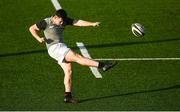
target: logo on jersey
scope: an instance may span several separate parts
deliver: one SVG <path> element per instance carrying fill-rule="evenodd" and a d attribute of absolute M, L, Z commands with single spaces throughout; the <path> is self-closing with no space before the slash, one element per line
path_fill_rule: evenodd
<path fill-rule="evenodd" d="M 54 28 L 54 26 L 49 26 L 49 28 Z"/>

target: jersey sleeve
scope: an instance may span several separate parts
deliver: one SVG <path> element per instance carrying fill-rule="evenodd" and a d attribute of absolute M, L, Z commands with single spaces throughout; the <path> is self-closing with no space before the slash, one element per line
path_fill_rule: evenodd
<path fill-rule="evenodd" d="M 41 30 L 45 30 L 47 26 L 47 24 L 45 20 L 42 20 L 38 22 L 37 21 L 36 26 Z"/>
<path fill-rule="evenodd" d="M 67 26 L 68 25 L 73 25 L 74 21 L 74 19 L 70 18 L 66 18 L 65 22 Z"/>

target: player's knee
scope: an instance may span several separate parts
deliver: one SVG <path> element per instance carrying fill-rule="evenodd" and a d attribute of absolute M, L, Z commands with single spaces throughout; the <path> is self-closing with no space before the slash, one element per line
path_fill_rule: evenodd
<path fill-rule="evenodd" d="M 72 75 L 72 70 L 70 69 L 69 68 L 66 72 L 67 75 L 71 77 Z"/>
<path fill-rule="evenodd" d="M 68 68 L 64 69 L 65 76 L 67 77 L 71 77 L 72 73 L 72 68 L 70 67 L 66 67 Z"/>

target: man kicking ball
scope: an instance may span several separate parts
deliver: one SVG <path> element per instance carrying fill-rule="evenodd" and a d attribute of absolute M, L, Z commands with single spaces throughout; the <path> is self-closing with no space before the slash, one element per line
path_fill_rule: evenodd
<path fill-rule="evenodd" d="M 48 54 L 54 59 L 56 60 L 63 70 L 65 75 L 64 76 L 64 83 L 65 87 L 64 100 L 65 103 L 78 103 L 78 101 L 72 98 L 71 92 L 72 88 L 72 67 L 71 63 L 74 62 L 75 62 L 81 65 L 86 66 L 92 67 L 96 67 L 102 70 L 102 71 L 106 71 L 114 66 L 117 63 L 113 63 L 107 62 L 109 63 L 98 62 L 84 57 L 76 53 L 69 48 L 68 48 L 64 42 L 63 33 L 64 30 L 66 25 L 81 26 L 81 27 L 86 26 L 91 26 L 95 27 L 100 25 L 100 22 L 90 22 L 82 20 L 76 20 L 68 17 L 66 11 L 62 9 L 58 10 L 57 10 L 55 14 L 51 17 L 49 17 L 45 19 L 38 22 L 30 27 L 29 29 L 34 38 L 41 43 L 45 42 L 48 50 Z M 42 30 L 44 31 L 45 38 L 42 37 L 37 33 Z"/>

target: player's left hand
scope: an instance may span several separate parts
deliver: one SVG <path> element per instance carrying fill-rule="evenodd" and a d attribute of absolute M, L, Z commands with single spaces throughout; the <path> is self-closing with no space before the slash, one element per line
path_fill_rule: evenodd
<path fill-rule="evenodd" d="M 97 22 L 93 23 L 93 26 L 96 27 L 100 26 L 100 22 Z"/>

